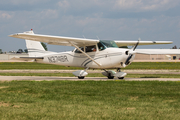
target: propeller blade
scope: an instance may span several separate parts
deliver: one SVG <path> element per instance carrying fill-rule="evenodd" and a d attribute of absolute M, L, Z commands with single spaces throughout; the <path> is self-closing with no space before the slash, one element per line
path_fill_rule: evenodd
<path fill-rule="evenodd" d="M 139 43 L 139 41 L 142 39 L 139 38 L 137 43 L 136 44 L 133 49 L 133 51 L 129 51 L 129 55 L 125 63 L 125 65 L 128 65 L 130 60 L 135 53 L 136 53 L 135 50 L 137 47 Z"/>
<path fill-rule="evenodd" d="M 133 54 L 130 54 L 125 63 L 125 65 L 128 65 L 131 58 L 132 58 Z"/>
<path fill-rule="evenodd" d="M 137 43 L 136 44 L 133 49 L 134 52 L 137 47 L 139 43 L 139 41 L 142 39 L 139 38 Z"/>

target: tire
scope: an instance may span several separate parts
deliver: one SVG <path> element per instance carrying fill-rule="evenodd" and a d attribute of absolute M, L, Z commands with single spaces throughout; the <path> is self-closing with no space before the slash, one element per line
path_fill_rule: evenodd
<path fill-rule="evenodd" d="M 124 79 L 124 77 L 118 77 L 118 79 Z"/>
<path fill-rule="evenodd" d="M 79 79 L 84 79 L 86 77 L 82 76 L 78 76 Z"/>
<path fill-rule="evenodd" d="M 108 79 L 114 79 L 114 76 L 108 76 Z"/>

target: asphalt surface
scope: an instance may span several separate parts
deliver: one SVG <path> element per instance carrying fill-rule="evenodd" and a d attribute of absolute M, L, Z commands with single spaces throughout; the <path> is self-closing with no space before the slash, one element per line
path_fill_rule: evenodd
<path fill-rule="evenodd" d="M 41 81 L 45 81 L 58 80 L 62 80 L 77 81 L 86 81 L 90 80 L 95 81 L 103 81 L 116 80 L 120 80 L 122 79 L 116 79 L 118 78 L 112 79 L 108 79 L 105 77 L 87 77 L 84 79 L 79 79 L 76 77 L 55 77 L 53 76 L 49 77 L 45 76 L 0 76 L 0 81 L 6 81 L 21 80 L 26 80 Z M 180 78 L 126 78 L 122 80 L 128 81 L 180 81 Z"/>
<path fill-rule="evenodd" d="M 24 70 L 19 70 L 19 69 L 17 70 L 0 70 L 0 73 L 71 73 L 75 71 L 77 70 L 26 70 L 28 69 Z M 128 74 L 180 74 L 180 70 L 122 70 L 122 72 L 126 72 Z M 87 70 L 88 73 L 99 73 L 104 72 L 103 70 Z"/>

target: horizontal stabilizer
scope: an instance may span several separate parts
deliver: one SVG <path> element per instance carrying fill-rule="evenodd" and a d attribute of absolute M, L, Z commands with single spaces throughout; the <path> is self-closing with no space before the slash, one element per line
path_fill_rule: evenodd
<path fill-rule="evenodd" d="M 11 58 L 11 60 L 15 60 L 26 61 L 38 61 L 36 60 L 40 61 L 44 59 L 43 57 L 15 57 Z"/>

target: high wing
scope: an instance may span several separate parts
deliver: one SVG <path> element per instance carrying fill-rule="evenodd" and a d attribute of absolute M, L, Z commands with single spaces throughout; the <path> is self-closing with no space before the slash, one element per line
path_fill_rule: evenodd
<path fill-rule="evenodd" d="M 79 50 L 86 56 L 94 62 L 99 66 L 101 67 L 101 64 L 97 63 L 96 61 L 83 51 L 80 49 L 78 48 L 84 46 L 96 45 L 99 41 L 99 40 L 86 39 L 76 38 L 66 37 L 58 36 L 42 35 L 38 34 L 34 34 L 34 32 L 32 31 L 26 31 L 28 32 L 13 34 L 14 35 L 10 35 L 10 37 L 20 38 L 22 39 L 35 41 L 44 42 L 49 44 L 58 45 L 69 46 L 73 46 Z"/>
<path fill-rule="evenodd" d="M 180 49 L 136 49 L 136 53 L 145 54 L 167 54 L 165 55 L 170 54 L 180 54 Z"/>
<path fill-rule="evenodd" d="M 36 34 L 35 35 L 33 31 L 26 31 L 28 32 L 13 34 L 8 36 L 22 39 L 37 41 L 44 42 L 50 44 L 56 45 L 69 46 L 73 46 L 75 45 L 79 47 L 84 46 L 88 46 L 97 44 L 100 40 L 90 39 L 74 38 L 70 37 L 56 36 L 46 35 Z M 141 41 L 140 40 L 139 45 L 145 45 L 162 44 L 170 44 L 173 42 L 171 41 Z M 116 43 L 118 47 L 125 46 L 133 46 L 138 42 L 136 41 L 129 41 L 121 40 L 119 41 L 115 41 L 115 43 Z"/>
<path fill-rule="evenodd" d="M 139 44 L 137 45 L 149 45 L 162 44 L 171 44 L 174 42 L 170 41 L 139 41 Z M 133 46 L 138 42 L 136 41 L 129 41 L 122 40 L 118 41 L 115 41 L 115 43 L 116 43 L 118 47 L 125 46 Z"/>
<path fill-rule="evenodd" d="M 10 35 L 8 36 L 22 39 L 37 41 L 44 42 L 50 44 L 56 45 L 69 46 L 74 46 L 70 43 L 72 43 L 80 47 L 81 46 L 88 46 L 97 44 L 100 41 L 98 40 L 88 39 L 76 38 L 68 37 L 56 36 L 46 35 L 34 34 L 33 31 L 26 31 L 28 32 L 13 34 L 14 35 Z"/>

